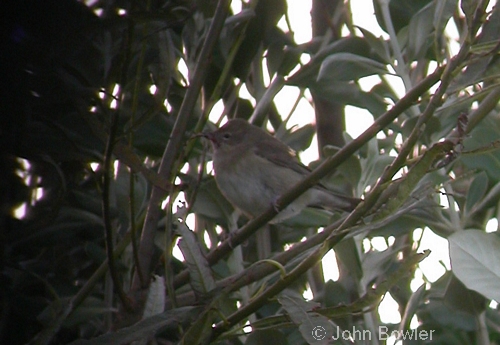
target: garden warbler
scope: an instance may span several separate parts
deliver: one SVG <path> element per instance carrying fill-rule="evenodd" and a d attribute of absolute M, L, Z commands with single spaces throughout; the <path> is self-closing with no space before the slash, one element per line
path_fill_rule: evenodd
<path fill-rule="evenodd" d="M 309 169 L 299 162 L 292 149 L 260 128 L 250 124 L 242 119 L 233 119 L 217 130 L 209 133 L 201 134 L 212 142 L 213 150 L 213 161 L 216 182 L 221 192 L 234 207 L 240 210 L 249 217 L 255 217 L 262 213 L 272 205 L 276 208 L 276 201 L 280 196 L 310 173 Z M 320 207 L 330 210 L 343 210 L 350 211 L 358 204 L 358 199 L 335 194 L 319 184 L 308 190 L 282 211 L 273 219 L 272 223 L 278 222 L 296 215 L 306 206 Z"/>

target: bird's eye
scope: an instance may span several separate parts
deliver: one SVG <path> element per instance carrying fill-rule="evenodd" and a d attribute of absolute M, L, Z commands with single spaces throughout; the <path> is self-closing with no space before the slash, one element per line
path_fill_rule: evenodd
<path fill-rule="evenodd" d="M 226 133 L 223 135 L 223 139 L 228 139 L 232 136 L 231 135 L 230 133 Z"/>

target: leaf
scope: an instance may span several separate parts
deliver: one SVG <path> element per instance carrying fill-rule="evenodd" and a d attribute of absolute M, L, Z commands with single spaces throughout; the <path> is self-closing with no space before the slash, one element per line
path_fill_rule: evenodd
<path fill-rule="evenodd" d="M 375 52 L 379 57 L 383 59 L 384 62 L 389 63 L 391 60 L 389 54 L 389 50 L 387 45 L 385 41 L 381 38 L 377 38 L 374 34 L 367 30 L 361 27 L 357 26 L 357 27 L 362 33 L 369 45 L 371 49 L 375 51 Z"/>
<path fill-rule="evenodd" d="M 138 129 L 134 132 L 134 147 L 149 155 L 156 157 L 161 157 L 165 148 L 165 144 L 169 139 L 169 135 L 172 129 L 172 124 L 168 121 L 166 117 L 160 114 L 156 114 Z"/>
<path fill-rule="evenodd" d="M 488 177 L 484 171 L 478 173 L 472 182 L 468 190 L 466 200 L 465 209 L 466 217 L 468 218 L 471 216 L 475 206 L 481 201 L 484 196 L 488 186 Z"/>
<path fill-rule="evenodd" d="M 303 151 L 309 147 L 316 132 L 315 130 L 315 126 L 311 124 L 307 124 L 297 129 L 292 131 L 286 131 L 280 139 L 282 141 L 292 148 L 293 150 L 298 151 Z"/>
<path fill-rule="evenodd" d="M 106 313 L 113 314 L 113 309 L 101 300 L 94 297 L 88 297 L 63 323 L 65 327 L 72 327 L 86 323 L 90 319 L 99 317 Z M 58 315 L 60 315 L 62 309 L 70 302 L 71 298 L 67 297 L 66 298 L 56 299 L 49 304 L 44 310 L 37 315 L 37 321 L 44 325 L 46 327 L 50 327 L 50 325 Z"/>
<path fill-rule="evenodd" d="M 130 171 L 125 164 L 120 163 L 117 168 L 115 181 L 112 186 L 112 190 L 116 196 L 111 200 L 116 200 L 115 204 L 118 211 L 121 224 L 127 227 L 129 226 L 130 217 L 129 213 L 130 209 L 131 196 L 130 191 L 130 177 L 131 179 Z M 134 179 L 134 195 L 133 199 L 134 203 L 134 209 L 136 217 L 140 215 L 143 210 L 147 207 L 148 196 L 147 189 L 147 182 L 143 175 L 139 174 L 132 174 L 132 178 Z"/>
<path fill-rule="evenodd" d="M 445 329 L 451 328 L 457 330 L 473 331 L 476 330 L 476 318 L 468 313 L 460 312 L 452 309 L 441 300 L 437 300 L 429 303 L 423 304 L 423 306 L 419 312 L 419 318 L 424 313 L 431 317 L 428 321 L 434 325 L 439 325 Z M 457 342 L 452 342 L 448 344 L 457 344 Z M 462 344 L 468 344 L 467 342 Z"/>
<path fill-rule="evenodd" d="M 274 75 L 278 70 L 282 63 L 284 58 L 284 46 L 278 42 L 274 42 L 269 45 L 266 56 L 267 69 L 269 73 L 269 78 L 272 79 Z"/>
<path fill-rule="evenodd" d="M 278 300 L 283 307 L 294 324 L 298 325 L 301 334 L 308 344 L 327 344 L 328 340 L 328 335 L 332 335 L 334 330 L 334 326 L 326 317 L 311 311 L 320 306 L 317 303 L 307 302 L 300 296 L 294 296 L 290 294 L 281 294 Z"/>
<path fill-rule="evenodd" d="M 365 254 L 361 264 L 362 270 L 363 275 L 360 282 L 361 286 L 364 286 L 368 290 L 375 279 L 383 275 L 389 268 L 391 263 L 395 261 L 395 257 L 402 248 L 401 247 L 397 248 L 391 247 L 390 248 L 381 252 L 377 251 L 371 251 Z"/>
<path fill-rule="evenodd" d="M 406 305 L 400 324 L 399 330 L 401 331 L 407 329 L 409 329 L 411 320 L 413 316 L 419 307 L 423 299 L 425 292 L 425 284 L 422 284 L 411 296 Z"/>
<path fill-rule="evenodd" d="M 363 269 L 358 253 L 357 246 L 353 238 L 349 238 L 343 240 L 335 246 L 335 252 L 337 256 L 339 261 L 346 267 L 349 273 L 356 281 L 360 281 L 363 276 Z"/>
<path fill-rule="evenodd" d="M 282 76 L 287 75 L 295 68 L 300 61 L 300 57 L 302 54 L 304 48 L 301 48 L 293 46 L 288 46 L 284 40 L 279 40 L 279 41 L 271 43 L 267 50 L 266 59 L 269 74 L 269 78 L 272 80 L 275 73 Z M 279 32 L 284 35 L 281 31 Z"/>
<path fill-rule="evenodd" d="M 483 210 L 488 207 L 492 206 L 497 205 L 498 201 L 500 197 L 500 183 L 497 183 L 490 189 L 489 190 L 481 201 L 474 206 L 474 210 L 471 212 L 475 212 Z"/>
<path fill-rule="evenodd" d="M 452 275 L 448 284 L 444 298 L 444 303 L 455 310 L 471 314 L 476 316 L 483 312 L 486 306 L 486 301 L 484 297 L 480 294 L 475 291 L 466 288 L 462 282 L 457 279 L 455 275 Z"/>
<path fill-rule="evenodd" d="M 352 82 L 339 81 L 335 82 L 331 82 L 327 80 L 321 80 L 310 85 L 310 89 L 315 92 L 315 94 L 325 99 L 337 99 L 342 100 L 342 103 L 349 104 L 360 108 L 364 108 L 368 110 L 377 117 L 385 112 L 387 108 L 387 103 L 382 97 L 372 92 L 363 92 L 358 85 Z"/>
<path fill-rule="evenodd" d="M 476 8 L 478 4 L 476 0 L 462 0 L 460 6 L 463 12 L 464 13 L 468 23 L 469 28 L 471 24 L 473 19 Z"/>
<path fill-rule="evenodd" d="M 413 15 L 419 11 L 423 7 L 434 0 L 414 0 L 410 1 L 406 0 L 389 0 L 389 6 L 392 23 L 395 29 L 395 32 L 399 34 L 400 30 L 408 25 Z M 383 30 L 387 32 L 385 22 L 382 17 L 380 6 L 380 1 L 374 0 L 373 3 L 375 11 L 376 18 L 378 23 Z"/>
<path fill-rule="evenodd" d="M 376 218 L 383 218 L 401 207 L 405 202 L 418 184 L 427 174 L 433 163 L 443 156 L 453 148 L 453 144 L 449 141 L 443 141 L 435 144 L 422 155 L 414 165 L 410 168 L 409 172 L 396 183 L 394 184 L 395 190 L 394 191 L 388 190 L 392 193 L 383 211 L 377 214 Z"/>
<path fill-rule="evenodd" d="M 322 63 L 318 75 L 317 80 L 331 82 L 356 80 L 362 77 L 377 74 L 385 74 L 389 73 L 385 65 L 377 61 L 358 55 L 350 53 L 337 53 L 327 57 Z"/>
<path fill-rule="evenodd" d="M 273 28 L 279 20 L 287 11 L 287 2 L 284 0 L 264 0 L 258 2 L 254 10 L 256 15 L 247 23 L 246 34 L 241 45 L 240 45 L 235 58 L 235 63 L 233 66 L 233 70 L 235 75 L 242 80 L 245 80 L 249 71 L 251 63 L 256 55 L 256 54 Z"/>
<path fill-rule="evenodd" d="M 468 86 L 481 82 L 488 78 L 498 76 L 499 73 L 497 72 L 488 73 L 490 68 L 490 64 L 492 59 L 489 55 L 483 57 L 479 57 L 469 64 L 467 66 L 464 71 L 457 76 L 451 83 L 449 89 L 448 87 L 448 92 L 451 93 L 457 92 Z M 472 97 L 475 95 L 471 95 Z"/>
<path fill-rule="evenodd" d="M 410 22 L 408 40 L 408 53 L 410 61 L 418 60 L 420 58 L 424 56 L 431 41 L 429 40 L 433 27 L 433 23 L 434 3 L 430 3 L 413 16 Z"/>
<path fill-rule="evenodd" d="M 143 313 L 142 319 L 162 313 L 164 311 L 165 303 L 165 282 L 164 278 L 157 275 L 155 275 L 153 280 L 149 287 L 146 301 Z"/>
<path fill-rule="evenodd" d="M 423 297 L 425 302 L 417 309 L 417 313 L 419 320 L 423 320 L 424 323 L 435 325 L 436 324 L 449 328 L 461 329 L 471 331 L 476 329 L 476 318 L 469 313 L 465 313 L 458 310 L 455 310 L 449 306 L 444 301 L 444 296 L 451 280 L 452 275 L 453 275 L 451 271 L 446 271 L 436 282 L 432 283 L 430 289 L 426 290 Z"/>
<path fill-rule="evenodd" d="M 489 115 L 478 124 L 470 134 L 464 141 L 464 151 L 470 151 L 485 147 L 489 147 L 491 143 L 498 139 L 498 134 L 500 131 L 500 126 L 497 116 Z M 500 150 L 496 150 L 488 151 L 483 153 L 469 154 L 464 154 L 458 159 L 462 162 L 470 169 L 475 169 L 486 172 L 491 180 L 495 183 L 500 181 Z"/>
<path fill-rule="evenodd" d="M 325 285 L 324 290 L 324 303 L 326 307 L 332 307 L 340 305 L 348 305 L 351 301 L 348 288 L 344 286 L 340 283 L 332 281 L 333 280 L 328 280 Z"/>
<path fill-rule="evenodd" d="M 500 263 L 500 240 L 496 234 L 489 234 L 479 230 L 467 230 L 456 232 L 448 238 L 452 270 L 456 277 L 468 288 L 482 294 L 486 297 L 500 302 Z"/>
<path fill-rule="evenodd" d="M 449 19 L 451 18 L 457 7 L 457 0 L 446 0 L 444 1 L 437 1 L 435 7 L 433 22 L 433 26 L 440 35 L 445 27 Z"/>
<path fill-rule="evenodd" d="M 245 345 L 259 345 L 268 343 L 269 344 L 279 345 L 282 344 L 287 344 L 287 337 L 283 333 L 278 330 L 272 329 L 265 329 L 263 330 L 256 330 L 251 333 L 246 340 Z"/>
<path fill-rule="evenodd" d="M 92 259 L 95 263 L 100 264 L 104 262 L 107 258 L 106 252 L 104 248 L 92 242 L 89 242 L 84 245 L 85 252 L 88 257 Z"/>
<path fill-rule="evenodd" d="M 360 180 L 362 172 L 360 160 L 358 156 L 352 155 L 344 161 L 341 165 L 337 167 L 337 171 L 353 186 L 357 186 Z M 330 145 L 326 145 L 323 149 L 325 156 L 332 156 L 338 152 L 339 148 Z"/>
<path fill-rule="evenodd" d="M 199 344 L 208 344 L 209 337 L 211 336 L 211 329 L 217 314 L 215 310 L 209 309 L 203 312 L 190 326 L 184 334 L 180 344 L 184 345 Z"/>
<path fill-rule="evenodd" d="M 314 56 L 312 60 L 287 79 L 287 84 L 303 87 L 309 87 L 317 81 L 318 72 L 325 59 L 333 54 L 346 52 L 360 56 L 370 56 L 370 48 L 365 39 L 353 36 L 349 36 L 337 40 L 327 46 Z"/>
<path fill-rule="evenodd" d="M 371 139 L 366 146 L 367 150 L 366 158 L 362 158 L 360 161 L 362 169 L 361 168 L 362 174 L 358 186 L 357 195 L 361 195 L 365 190 L 369 186 L 375 183 L 382 174 L 385 168 L 392 162 L 394 158 L 387 155 L 380 155 L 378 148 L 378 143 L 376 139 Z"/>
<path fill-rule="evenodd" d="M 196 214 L 202 215 L 223 224 L 233 211 L 233 208 L 220 192 L 213 177 L 210 177 L 207 181 L 203 181 L 200 186 L 192 210 Z"/>
<path fill-rule="evenodd" d="M 179 327 L 188 325 L 200 312 L 201 307 L 180 307 L 182 308 L 173 309 L 163 313 L 138 322 L 130 327 L 123 328 L 116 332 L 111 332 L 90 340 L 84 340 L 82 339 L 72 342 L 71 345 L 114 345 L 127 344 L 133 341 L 145 338 L 150 338 L 156 334 L 159 330 L 167 330 L 171 332 L 177 332 Z"/>
<path fill-rule="evenodd" d="M 328 225 L 330 220 L 330 216 L 328 212 L 324 210 L 320 209 L 310 208 L 312 207 L 306 207 L 297 215 L 287 219 L 283 220 L 282 224 L 294 228 L 301 228 L 320 227 Z"/>
<path fill-rule="evenodd" d="M 182 238 L 179 242 L 179 246 L 186 262 L 190 276 L 190 283 L 196 293 L 204 295 L 215 288 L 216 286 L 210 267 L 197 242 L 194 233 L 183 223 L 177 223 L 176 231 L 179 233 Z"/>

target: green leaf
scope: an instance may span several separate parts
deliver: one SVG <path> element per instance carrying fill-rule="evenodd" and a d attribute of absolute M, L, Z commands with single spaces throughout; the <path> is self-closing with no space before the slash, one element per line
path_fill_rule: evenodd
<path fill-rule="evenodd" d="M 148 293 L 142 317 L 144 319 L 159 314 L 163 312 L 165 307 L 165 301 L 166 297 L 165 292 L 166 291 L 164 278 L 157 275 L 155 275 L 153 280 L 150 285 L 148 289 Z"/>
<path fill-rule="evenodd" d="M 460 6 L 467 20 L 469 26 L 469 28 L 473 19 L 476 8 L 478 4 L 479 3 L 475 0 L 462 0 Z"/>
<path fill-rule="evenodd" d="M 364 38 L 349 36 L 337 40 L 327 46 L 314 56 L 311 61 L 301 68 L 287 80 L 287 84 L 303 87 L 309 87 L 317 81 L 318 72 L 325 59 L 333 54 L 346 52 L 360 56 L 370 56 L 370 47 Z"/>
<path fill-rule="evenodd" d="M 360 284 L 368 290 L 373 283 L 375 279 L 379 277 L 384 275 L 387 271 L 391 263 L 393 262 L 398 251 L 403 248 L 396 248 L 392 247 L 388 249 L 381 252 L 377 251 L 371 251 L 365 254 L 362 261 L 362 269 L 363 275 Z"/>
<path fill-rule="evenodd" d="M 382 38 L 378 38 L 373 34 L 369 31 L 361 27 L 357 26 L 357 27 L 362 33 L 368 43 L 370 47 L 384 62 L 389 63 L 391 60 L 389 53 L 389 49 L 386 42 Z"/>
<path fill-rule="evenodd" d="M 197 242 L 194 233 L 183 223 L 177 223 L 176 231 L 179 233 L 182 238 L 179 242 L 179 247 L 183 255 L 189 271 L 190 277 L 190 283 L 196 293 L 204 295 L 213 290 L 216 286 L 210 267 Z"/>
<path fill-rule="evenodd" d="M 267 67 L 269 74 L 269 78 L 272 79 L 274 75 L 278 70 L 282 63 L 284 58 L 284 46 L 278 42 L 273 42 L 268 48 L 266 55 L 266 59 Z"/>
<path fill-rule="evenodd" d="M 430 303 L 424 304 L 419 313 L 419 318 L 424 313 L 430 317 L 429 323 L 436 326 L 433 327 L 441 326 L 445 329 L 450 329 L 472 331 L 476 330 L 476 318 L 468 313 L 461 312 L 454 310 L 448 306 L 441 300 L 437 300 Z M 455 341 L 450 342 L 446 342 L 443 344 L 470 344 L 467 342 L 458 342 L 455 338 Z"/>
<path fill-rule="evenodd" d="M 349 273 L 356 281 L 360 281 L 364 274 L 361 262 L 358 253 L 357 246 L 353 238 L 347 238 L 342 241 L 335 246 L 335 252 L 337 256 L 339 261 L 346 267 Z"/>
<path fill-rule="evenodd" d="M 500 263 L 500 240 L 496 234 L 489 234 L 479 230 L 467 230 L 456 232 L 448 238 L 452 270 L 456 277 L 468 288 L 482 294 L 486 297 L 500 302 Z"/>
<path fill-rule="evenodd" d="M 193 204 L 192 210 L 194 213 L 205 216 L 218 222 L 224 224 L 226 219 L 230 216 L 234 209 L 231 205 L 220 192 L 213 177 L 211 177 L 207 180 L 202 182 L 199 188 L 194 205 Z"/>
<path fill-rule="evenodd" d="M 320 306 L 317 303 L 307 302 L 300 296 L 288 294 L 281 294 L 278 300 L 283 307 L 294 324 L 298 325 L 301 334 L 308 344 L 314 345 L 322 344 L 322 341 L 328 340 L 328 335 L 332 335 L 334 330 L 334 325 L 326 317 L 311 311 Z"/>
<path fill-rule="evenodd" d="M 453 14 L 457 8 L 457 0 L 446 0 L 444 1 L 437 1 L 435 7 L 433 22 L 433 25 L 440 35 L 442 31 L 443 31 L 448 21 L 453 15 Z"/>
<path fill-rule="evenodd" d="M 408 54 L 411 61 L 417 60 L 424 56 L 431 42 L 430 35 L 433 29 L 433 25 L 434 3 L 430 3 L 422 9 L 411 19 L 409 27 L 408 44 Z"/>
<path fill-rule="evenodd" d="M 404 313 L 401 320 L 399 330 L 409 329 L 410 323 L 413 316 L 419 307 L 424 298 L 425 292 L 426 291 L 425 286 L 425 282 L 412 294 L 405 307 Z"/>
<path fill-rule="evenodd" d="M 387 108 L 387 102 L 380 96 L 372 92 L 363 92 L 358 85 L 352 82 L 339 81 L 335 82 L 330 82 L 327 80 L 321 80 L 310 85 L 310 89 L 315 92 L 315 94 L 325 99 L 337 99 L 342 101 L 342 103 L 349 104 L 361 108 L 365 108 L 377 117 L 385 112 Z"/>
<path fill-rule="evenodd" d="M 352 155 L 339 166 L 337 167 L 337 171 L 353 186 L 357 186 L 360 180 L 362 172 L 360 160 L 358 156 Z M 323 149 L 324 154 L 327 156 L 332 156 L 338 152 L 339 148 L 330 145 L 326 145 Z"/>
<path fill-rule="evenodd" d="M 452 327 L 456 330 L 461 330 L 472 331 L 476 329 L 476 318 L 472 315 L 452 308 L 444 302 L 444 296 L 451 280 L 452 275 L 452 271 L 447 271 L 444 275 L 439 278 L 436 282 L 432 283 L 431 287 L 424 295 L 425 303 L 417 310 L 417 314 L 420 320 L 424 320 L 424 323 L 433 325 L 432 329 L 435 329 L 436 325 L 440 325 L 447 329 Z M 459 342 L 452 342 L 452 344 L 461 343 Z M 462 344 L 468 344 L 468 342 L 462 342 Z"/>
<path fill-rule="evenodd" d="M 483 312 L 486 306 L 486 301 L 484 297 L 480 294 L 475 291 L 466 288 L 464 284 L 453 275 L 452 275 L 448 285 L 446 291 L 444 298 L 444 303 L 450 307 L 456 310 L 474 315 L 478 315 Z"/>
<path fill-rule="evenodd" d="M 285 45 L 285 42 L 280 41 L 271 43 L 267 50 L 266 59 L 270 80 L 271 78 L 272 80 L 275 73 L 279 75 L 288 75 L 297 65 L 300 61 L 300 57 L 303 52 L 303 48 Z"/>
<path fill-rule="evenodd" d="M 362 77 L 377 74 L 385 74 L 389 73 L 385 65 L 379 62 L 362 56 L 349 53 L 337 53 L 326 57 L 321 66 L 318 75 L 317 80 L 331 82 L 356 80 Z"/>
<path fill-rule="evenodd" d="M 88 257 L 92 259 L 95 263 L 100 264 L 106 260 L 107 258 L 106 252 L 104 248 L 92 242 L 89 242 L 84 245 L 85 254 L 86 253 Z"/>
<path fill-rule="evenodd" d="M 397 34 L 400 30 L 408 25 L 412 17 L 423 7 L 434 0 L 389 0 L 389 6 L 392 23 Z M 385 22 L 382 17 L 379 0 L 373 0 L 376 18 L 378 23 L 383 30 L 387 32 Z"/>
<path fill-rule="evenodd" d="M 320 227 L 328 225 L 330 220 L 330 216 L 328 212 L 324 210 L 308 207 L 306 207 L 297 215 L 293 217 L 283 220 L 282 224 L 294 228 L 301 228 Z"/>
<path fill-rule="evenodd" d="M 272 31 L 272 28 L 275 27 L 280 18 L 287 12 L 287 2 L 284 0 L 264 0 L 257 2 L 255 9 L 255 15 L 248 23 L 244 39 L 237 52 L 233 66 L 234 74 L 240 79 L 245 80 L 249 71 L 251 63 L 265 40 Z"/>
<path fill-rule="evenodd" d="M 158 113 L 149 120 L 134 132 L 134 147 L 149 155 L 156 157 L 161 157 L 165 148 L 165 146 L 169 139 L 169 135 L 172 129 L 172 127 L 166 117 Z"/>
<path fill-rule="evenodd" d="M 190 325 L 183 337 L 180 344 L 184 345 L 199 344 L 208 344 L 208 341 L 211 334 L 211 329 L 215 319 L 217 315 L 216 311 L 212 309 L 208 309 L 201 314 L 196 320 L 195 322 Z"/>
<path fill-rule="evenodd" d="M 286 336 L 278 330 L 270 329 L 263 330 L 257 330 L 252 332 L 248 337 L 244 345 L 259 345 L 267 343 L 277 345 L 288 344 Z"/>
<path fill-rule="evenodd" d="M 309 147 L 316 132 L 314 124 L 307 124 L 297 129 L 292 131 L 285 131 L 284 135 L 279 139 L 292 148 L 293 150 L 298 151 L 303 151 Z"/>
<path fill-rule="evenodd" d="M 360 160 L 362 169 L 362 173 L 358 187 L 358 195 L 364 192 L 367 187 L 375 183 L 382 174 L 385 168 L 392 162 L 394 158 L 387 155 L 380 155 L 378 148 L 378 143 L 376 139 L 371 139 L 367 145 L 368 153 L 367 151 L 366 157 Z"/>
<path fill-rule="evenodd" d="M 481 201 L 484 196 L 488 186 L 488 175 L 483 171 L 476 175 L 476 176 L 472 182 L 468 190 L 466 201 L 465 209 L 466 217 L 469 218 L 472 214 L 474 207 Z"/>
<path fill-rule="evenodd" d="M 119 213 L 119 218 L 122 224 L 123 224 L 127 227 L 129 226 L 130 210 L 130 170 L 125 165 L 120 163 L 118 166 L 116 173 L 116 178 L 112 186 L 112 190 L 115 194 L 116 206 Z M 148 192 L 147 181 L 142 174 L 133 174 L 132 177 L 134 180 L 134 207 L 136 218 L 146 209 L 148 200 Z"/>
<path fill-rule="evenodd" d="M 335 282 L 331 280 L 328 280 L 325 285 L 324 291 L 325 291 L 324 303 L 326 307 L 332 307 L 340 305 L 348 305 L 351 301 L 350 292 L 346 286 L 339 282 Z"/>
<path fill-rule="evenodd" d="M 138 322 L 130 327 L 123 328 L 115 332 L 108 333 L 90 340 L 79 339 L 71 343 L 71 345 L 116 345 L 127 344 L 144 338 L 148 339 L 154 336 L 158 331 L 162 330 L 172 332 L 177 332 L 179 327 L 188 325 L 200 313 L 201 307 L 180 307 L 182 308 L 173 309 Z"/>
<path fill-rule="evenodd" d="M 465 164 L 470 169 L 475 169 L 485 171 L 490 179 L 492 179 L 495 183 L 500 181 L 500 149 L 486 151 L 481 153 L 467 154 L 467 151 L 490 147 L 492 143 L 498 139 L 498 134 L 500 131 L 500 125 L 497 117 L 491 114 L 489 115 L 479 123 L 464 141 L 464 148 L 465 154 L 462 154 L 459 160 Z"/>

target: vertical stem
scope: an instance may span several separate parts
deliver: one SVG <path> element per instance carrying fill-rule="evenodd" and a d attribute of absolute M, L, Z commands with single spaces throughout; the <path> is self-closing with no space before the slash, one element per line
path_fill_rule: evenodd
<path fill-rule="evenodd" d="M 210 57 L 223 27 L 225 19 L 229 10 L 230 0 L 219 0 L 213 19 L 204 41 L 193 76 L 180 108 L 176 121 L 172 130 L 172 134 L 162 157 L 158 173 L 161 175 L 171 177 L 172 173 L 172 168 L 182 145 L 187 124 L 200 92 L 210 61 Z M 155 232 L 160 214 L 160 209 L 159 205 L 162 199 L 165 195 L 165 191 L 155 186 L 152 191 L 148 206 L 147 213 L 143 228 L 139 250 L 139 257 L 141 258 L 140 269 L 148 276 L 152 258 Z M 141 288 L 141 284 L 137 274 L 134 274 L 132 285 L 132 292 Z"/>

